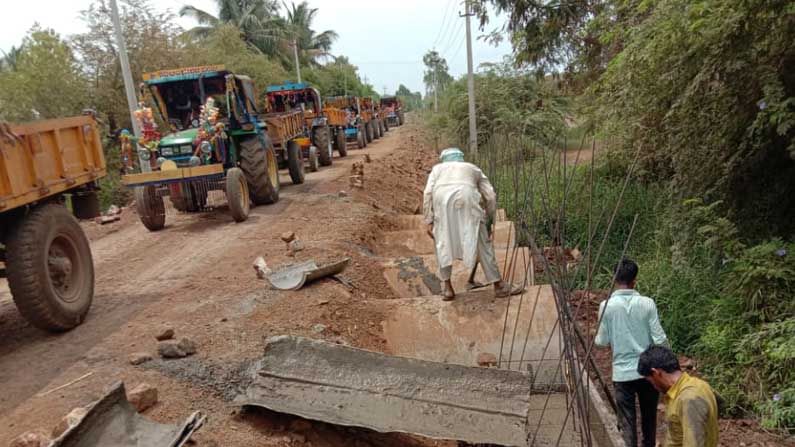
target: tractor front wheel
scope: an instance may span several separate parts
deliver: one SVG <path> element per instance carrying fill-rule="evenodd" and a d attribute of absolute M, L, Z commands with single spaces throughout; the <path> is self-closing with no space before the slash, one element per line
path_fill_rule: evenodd
<path fill-rule="evenodd" d="M 16 223 L 6 239 L 6 263 L 8 283 L 14 301 L 22 315 L 32 324 L 41 329 L 51 331 L 65 331 L 82 323 L 92 303 L 94 288 L 94 270 L 89 243 L 78 222 L 65 207 L 59 204 L 52 203 L 38 206 Z"/>
<path fill-rule="evenodd" d="M 240 144 L 240 168 L 243 172 L 248 183 L 248 188 L 251 199 L 255 205 L 271 204 L 278 202 L 280 185 L 279 180 L 277 160 L 271 143 L 265 135 L 265 145 L 261 144 L 260 138 L 254 137 L 243 140 Z"/>
<path fill-rule="evenodd" d="M 347 156 L 347 142 L 346 140 L 345 129 L 341 127 L 337 128 L 336 137 L 337 150 L 341 158 Z"/>
<path fill-rule="evenodd" d="M 300 146 L 294 141 L 292 140 L 287 143 L 287 152 L 288 170 L 293 184 L 302 184 L 305 178 L 303 154 Z"/>
<path fill-rule="evenodd" d="M 136 210 L 143 225 L 150 231 L 157 231 L 165 227 L 165 208 L 163 198 L 158 196 L 155 186 L 143 186 L 135 188 L 134 195 L 135 196 Z"/>
<path fill-rule="evenodd" d="M 248 219 L 250 208 L 250 197 L 248 185 L 244 172 L 239 168 L 231 168 L 227 171 L 226 178 L 226 195 L 229 208 L 233 218 L 237 222 L 242 222 Z"/>
<path fill-rule="evenodd" d="M 330 143 L 329 126 L 321 126 L 313 129 L 313 135 L 312 142 L 318 149 L 319 158 L 321 166 L 328 166 L 332 164 L 332 157 L 330 151 Z"/>

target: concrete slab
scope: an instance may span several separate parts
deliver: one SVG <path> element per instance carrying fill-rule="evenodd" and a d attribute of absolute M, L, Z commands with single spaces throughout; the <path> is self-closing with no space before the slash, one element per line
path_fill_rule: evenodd
<path fill-rule="evenodd" d="M 526 446 L 528 433 L 533 434 L 538 426 L 544 439 L 555 440 L 562 427 L 561 411 L 565 413 L 565 396 L 558 394 L 549 395 L 548 411 L 541 412 L 541 399 L 547 396 L 533 392 L 527 374 L 515 371 L 466 367 L 392 356 L 310 339 L 282 336 L 268 339 L 264 356 L 258 366 L 258 373 L 248 388 L 236 401 L 242 405 L 256 406 L 340 425 L 364 427 L 382 432 L 408 432 L 438 439 L 454 439 L 472 443 L 484 443 L 511 446 Z M 579 445 L 574 438 L 568 437 L 560 445 Z"/>
<path fill-rule="evenodd" d="M 557 315 L 551 288 L 547 285 L 527 288 L 525 295 L 508 298 L 494 298 L 492 290 L 484 290 L 460 294 L 453 302 L 445 302 L 438 296 L 399 300 L 395 302 L 383 324 L 384 333 L 389 351 L 395 355 L 468 366 L 477 366 L 477 358 L 480 353 L 489 353 L 502 360 L 501 368 L 535 372 L 537 387 L 546 389 L 550 385 L 557 386 L 561 384 L 560 372 L 557 368 L 561 349 L 556 323 Z M 508 313 L 507 328 L 503 331 L 506 324 L 506 308 Z"/>
<path fill-rule="evenodd" d="M 411 298 L 419 296 L 439 295 L 442 291 L 438 276 L 438 266 L 435 255 L 430 254 L 392 260 L 384 264 L 384 277 L 398 296 L 402 298 Z M 531 272 L 530 251 L 526 248 L 520 248 L 515 250 L 495 249 L 499 267 L 504 279 L 510 280 L 516 284 L 523 284 L 526 278 L 528 284 L 532 284 L 535 277 Z M 452 277 L 453 286 L 457 293 L 464 292 L 466 283 L 471 272 L 460 262 L 454 262 Z M 477 281 L 485 281 L 482 271 L 479 267 L 476 277 Z"/>

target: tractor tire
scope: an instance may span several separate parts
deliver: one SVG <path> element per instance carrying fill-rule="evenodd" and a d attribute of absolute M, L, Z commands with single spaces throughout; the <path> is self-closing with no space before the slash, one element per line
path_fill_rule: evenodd
<path fill-rule="evenodd" d="M 139 217 L 144 226 L 150 231 L 158 231 L 165 227 L 165 207 L 162 197 L 157 197 L 155 186 L 143 186 L 135 188 L 134 192 L 136 207 Z"/>
<path fill-rule="evenodd" d="M 95 191 L 90 191 L 88 192 L 78 193 L 71 195 L 71 203 L 74 216 L 79 220 L 94 219 L 100 215 L 100 204 L 97 192 Z"/>
<path fill-rule="evenodd" d="M 308 163 L 308 170 L 311 172 L 317 172 L 319 169 L 319 160 L 318 151 L 315 146 L 311 146 L 309 150 Z"/>
<path fill-rule="evenodd" d="M 360 148 L 364 148 L 368 146 L 367 134 L 365 124 L 361 124 L 357 127 L 359 127 L 359 134 L 361 135 L 361 139 L 362 143 L 360 147 Z"/>
<path fill-rule="evenodd" d="M 264 148 L 259 139 L 255 137 L 243 140 L 240 144 L 240 168 L 245 175 L 251 200 L 256 205 L 272 204 L 278 202 L 280 186 L 277 160 L 271 143 L 268 139 Z"/>
<path fill-rule="evenodd" d="M 378 130 L 379 134 L 379 138 L 381 138 L 383 137 L 385 133 L 384 124 L 383 120 L 379 119 L 377 122 Z"/>
<path fill-rule="evenodd" d="M 330 151 L 330 143 L 329 126 L 321 126 L 313 129 L 312 142 L 318 149 L 319 159 L 321 166 L 328 166 L 332 164 L 332 157 Z"/>
<path fill-rule="evenodd" d="M 373 139 L 376 140 L 380 139 L 381 136 L 379 130 L 378 121 L 377 119 L 370 122 L 371 125 L 373 130 Z"/>
<path fill-rule="evenodd" d="M 374 141 L 374 130 L 372 125 L 372 121 L 365 123 L 365 129 L 366 141 L 368 144 Z"/>
<path fill-rule="evenodd" d="M 250 202 L 251 198 L 249 192 L 248 181 L 243 171 L 239 168 L 230 168 L 226 174 L 226 195 L 229 208 L 232 216 L 235 222 L 242 222 L 247 220 L 250 210 Z"/>
<path fill-rule="evenodd" d="M 68 330 L 82 323 L 92 303 L 94 291 L 94 269 L 89 243 L 78 222 L 64 205 L 50 203 L 34 208 L 29 214 L 18 221 L 6 239 L 6 263 L 8 283 L 15 303 L 22 315 L 33 325 L 43 330 L 59 332 Z"/>
<path fill-rule="evenodd" d="M 389 119 L 387 118 L 383 120 L 384 128 L 385 132 L 388 132 L 390 130 L 389 123 Z"/>
<path fill-rule="evenodd" d="M 364 133 L 362 129 L 358 127 L 357 132 L 357 146 L 359 149 L 363 149 L 366 145 Z"/>
<path fill-rule="evenodd" d="M 337 129 L 336 137 L 337 145 L 337 150 L 340 157 L 347 157 L 347 141 L 344 128 L 341 127 Z"/>
<path fill-rule="evenodd" d="M 401 111 L 402 112 L 398 112 L 398 125 L 401 126 L 404 124 L 405 120 L 403 112 Z"/>
<path fill-rule="evenodd" d="M 294 141 L 292 140 L 287 143 L 287 156 L 288 170 L 293 184 L 300 184 L 304 183 L 305 176 L 303 154 L 300 146 Z"/>

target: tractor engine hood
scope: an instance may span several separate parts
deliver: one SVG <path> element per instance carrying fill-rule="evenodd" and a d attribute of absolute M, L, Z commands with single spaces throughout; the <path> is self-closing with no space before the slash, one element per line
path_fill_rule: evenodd
<path fill-rule="evenodd" d="M 193 128 L 171 133 L 162 137 L 160 141 L 160 146 L 170 146 L 188 144 L 192 144 L 195 140 L 198 134 L 199 129 L 195 128 Z"/>

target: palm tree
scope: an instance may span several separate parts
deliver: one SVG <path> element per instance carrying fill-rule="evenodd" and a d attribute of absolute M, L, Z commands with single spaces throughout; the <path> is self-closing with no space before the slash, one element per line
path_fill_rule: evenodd
<path fill-rule="evenodd" d="M 249 45 L 263 53 L 273 55 L 279 51 L 275 40 L 281 33 L 283 19 L 278 16 L 278 5 L 277 0 L 216 0 L 219 12 L 217 16 L 190 5 L 183 6 L 178 13 L 183 17 L 190 17 L 196 20 L 199 25 L 187 31 L 187 35 L 199 39 L 207 37 L 216 27 L 228 23 L 232 24 L 240 30 L 243 38 Z"/>
<path fill-rule="evenodd" d="M 285 26 L 286 32 L 292 44 L 297 45 L 300 60 L 302 64 L 316 66 L 320 65 L 319 60 L 325 57 L 331 57 L 330 52 L 333 42 L 338 38 L 338 34 L 332 30 L 327 30 L 317 34 L 311 27 L 313 21 L 318 11 L 318 8 L 310 8 L 306 1 L 303 1 L 299 4 L 291 3 L 291 5 L 284 4 L 287 14 Z"/>

